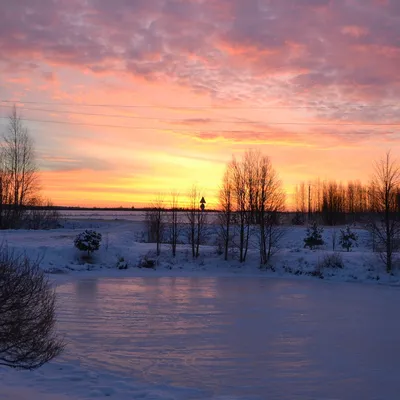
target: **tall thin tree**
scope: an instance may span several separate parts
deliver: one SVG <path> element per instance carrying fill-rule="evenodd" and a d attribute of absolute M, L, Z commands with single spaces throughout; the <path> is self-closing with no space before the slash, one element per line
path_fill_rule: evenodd
<path fill-rule="evenodd" d="M 224 258 L 226 262 L 228 259 L 228 253 L 232 238 L 232 234 L 231 229 L 233 214 L 233 191 L 231 175 L 231 169 L 229 163 L 224 174 L 222 184 L 219 193 L 219 202 L 221 210 L 218 216 L 219 218 L 219 236 L 223 243 Z"/>
<path fill-rule="evenodd" d="M 273 168 L 269 157 L 265 156 L 261 156 L 259 160 L 257 176 L 258 176 L 258 204 L 257 208 L 258 216 L 260 251 L 260 265 L 267 265 L 272 255 L 273 248 L 276 248 L 279 241 L 283 235 L 284 231 L 278 227 L 278 216 L 279 212 L 283 211 L 285 199 L 285 195 L 282 186 L 282 184 L 276 172 Z"/>
<path fill-rule="evenodd" d="M 32 139 L 27 129 L 24 125 L 18 113 L 16 105 L 14 106 L 9 117 L 8 128 L 3 138 L 2 157 L 2 162 L 3 176 L 8 180 L 6 183 L 12 209 L 12 224 L 17 225 L 21 221 L 24 208 L 29 202 L 38 190 L 38 172 Z"/>
<path fill-rule="evenodd" d="M 378 215 L 378 219 L 373 221 L 372 226 L 373 233 L 379 245 L 385 249 L 380 253 L 385 264 L 387 272 L 391 273 L 393 266 L 393 253 L 399 249 L 400 223 L 398 209 L 398 197 L 400 182 L 400 167 L 398 161 L 393 159 L 390 152 L 387 152 L 384 158 L 375 163 L 371 186 L 374 197 L 373 201 Z"/>
<path fill-rule="evenodd" d="M 158 257 L 161 252 L 161 245 L 163 241 L 165 233 L 166 218 L 165 217 L 166 215 L 163 198 L 161 194 L 159 194 L 154 201 L 150 208 L 146 211 L 145 221 L 147 225 L 148 237 L 148 241 L 151 242 L 156 243 L 156 253 Z"/>
<path fill-rule="evenodd" d="M 248 248 L 248 238 L 246 230 L 247 224 L 249 220 L 248 217 L 246 183 L 243 164 L 234 158 L 230 164 L 231 174 L 232 178 L 233 194 L 235 213 L 237 220 L 236 226 L 238 230 L 239 241 L 238 245 L 239 251 L 239 262 L 245 262 Z"/>
<path fill-rule="evenodd" d="M 180 232 L 179 206 L 179 196 L 178 192 L 174 191 L 171 194 L 170 214 L 169 219 L 169 240 L 171 245 L 172 255 L 174 258 L 176 255 L 177 245 Z"/>

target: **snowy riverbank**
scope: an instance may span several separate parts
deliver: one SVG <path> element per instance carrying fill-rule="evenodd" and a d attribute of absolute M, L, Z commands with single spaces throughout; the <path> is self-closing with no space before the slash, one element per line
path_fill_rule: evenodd
<path fill-rule="evenodd" d="M 325 228 L 323 235 L 326 244 L 318 250 L 304 249 L 305 227 L 287 227 L 278 252 L 273 257 L 269 269 L 260 269 L 257 249 L 251 249 L 245 263 L 239 263 L 234 254 L 230 254 L 230 259 L 225 262 L 215 246 L 215 235 L 211 234 L 208 240 L 208 245 L 201 246 L 200 257 L 193 261 L 189 245 L 178 245 L 177 257 L 172 257 L 169 245 L 163 243 L 161 255 L 155 258 L 155 244 L 141 242 L 145 228 L 140 216 L 130 220 L 120 219 L 101 219 L 97 216 L 94 218 L 68 219 L 65 223 L 65 228 L 45 231 L 35 231 L 17 230 L 0 232 L 0 240 L 18 253 L 23 252 L 33 259 L 39 259 L 41 267 L 50 274 L 51 278 L 61 282 L 76 276 L 131 276 L 260 276 L 283 277 L 303 279 L 320 279 L 338 281 L 400 285 L 400 274 L 397 270 L 392 274 L 387 274 L 377 254 L 371 251 L 369 232 L 360 228 L 353 228 L 359 237 L 358 246 L 351 252 L 339 251 L 343 264 L 343 268 L 324 267 L 324 258 L 332 254 L 332 228 Z M 100 250 L 96 252 L 89 261 L 83 257 L 84 253 L 78 251 L 73 245 L 74 237 L 85 229 L 93 229 L 101 233 L 103 238 Z M 138 268 L 145 255 L 157 262 L 154 269 Z M 122 265 L 127 265 L 127 270 L 117 269 Z M 335 250 L 340 250 L 337 244 Z M 336 228 L 337 235 L 340 228 Z"/>

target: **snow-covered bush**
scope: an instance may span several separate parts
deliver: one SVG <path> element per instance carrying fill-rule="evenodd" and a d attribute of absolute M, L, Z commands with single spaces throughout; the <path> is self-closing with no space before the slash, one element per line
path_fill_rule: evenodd
<path fill-rule="evenodd" d="M 154 269 L 156 265 L 156 260 L 152 258 L 151 259 L 148 255 L 144 255 L 139 262 L 138 267 L 141 268 L 145 268 Z"/>
<path fill-rule="evenodd" d="M 352 248 L 358 246 L 358 236 L 355 232 L 351 231 L 350 227 L 348 226 L 347 225 L 345 229 L 341 229 L 340 234 L 339 242 L 342 247 L 342 248 L 347 250 L 347 252 L 351 251 Z"/>
<path fill-rule="evenodd" d="M 316 247 L 324 244 L 324 242 L 322 236 L 323 231 L 323 227 L 318 226 L 317 222 L 315 220 L 311 225 L 307 227 L 306 233 L 306 237 L 304 239 L 304 248 L 308 247 L 312 250 Z"/>
<path fill-rule="evenodd" d="M 317 270 L 321 271 L 324 269 L 343 269 L 344 265 L 342 257 L 340 253 L 334 253 L 325 255 L 319 263 L 318 262 Z"/>
<path fill-rule="evenodd" d="M 91 230 L 85 230 L 85 231 L 77 235 L 74 241 L 75 247 L 81 251 L 86 251 L 89 257 L 91 253 L 99 249 L 100 247 L 102 236 L 101 234 L 95 231 Z"/>
<path fill-rule="evenodd" d="M 118 256 L 117 259 L 117 269 L 123 270 L 121 269 L 126 269 L 128 268 L 128 264 L 124 257 L 120 256 Z"/>

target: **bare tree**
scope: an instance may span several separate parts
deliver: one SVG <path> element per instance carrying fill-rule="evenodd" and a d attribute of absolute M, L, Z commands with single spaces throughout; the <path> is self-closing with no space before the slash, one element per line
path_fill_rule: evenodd
<path fill-rule="evenodd" d="M 375 195 L 373 200 L 378 216 L 378 221 L 374 220 L 371 225 L 374 236 L 380 246 L 381 250 L 380 254 L 386 266 L 387 272 L 391 273 L 393 266 L 393 253 L 399 249 L 399 243 L 400 225 L 398 209 L 398 197 L 400 181 L 400 167 L 397 160 L 392 159 L 390 152 L 387 152 L 384 158 L 377 162 L 374 167 L 374 172 L 371 184 L 371 191 Z"/>
<path fill-rule="evenodd" d="M 188 230 L 188 240 L 191 245 L 192 253 L 192 257 L 195 258 L 196 256 L 196 216 L 198 212 L 198 203 L 200 194 L 198 190 L 196 185 L 193 185 L 189 191 L 187 196 L 188 198 L 188 204 L 186 214 L 187 220 L 189 225 Z"/>
<path fill-rule="evenodd" d="M 223 243 L 224 253 L 224 258 L 226 262 L 228 259 L 228 253 L 229 249 L 232 239 L 232 232 L 233 204 L 233 188 L 231 176 L 232 171 L 229 164 L 226 169 L 223 177 L 223 181 L 219 193 L 219 202 L 221 211 L 218 215 L 219 223 L 219 236 Z"/>
<path fill-rule="evenodd" d="M 169 240 L 171 247 L 173 257 L 176 257 L 176 252 L 178 240 L 180 232 L 179 208 L 179 194 L 175 191 L 171 193 L 170 217 L 169 220 Z"/>
<path fill-rule="evenodd" d="M 302 215 L 303 219 L 307 211 L 307 191 L 305 182 L 302 182 L 298 185 L 296 185 L 294 194 L 295 206 L 296 211 Z"/>
<path fill-rule="evenodd" d="M 258 207 L 257 207 L 260 243 L 260 261 L 261 265 L 267 265 L 272 255 L 273 249 L 277 247 L 279 241 L 285 232 L 278 226 L 278 218 L 279 212 L 283 211 L 285 200 L 285 194 L 282 187 L 282 184 L 268 157 L 260 155 L 258 163 L 257 173 L 258 179 Z"/>
<path fill-rule="evenodd" d="M 165 211 L 163 199 L 160 194 L 155 200 L 152 205 L 150 209 L 146 211 L 145 219 L 147 226 L 148 237 L 148 241 L 151 242 L 156 243 L 156 253 L 158 257 L 161 252 L 161 245 L 164 238 L 165 230 L 165 217 L 166 213 Z"/>
<path fill-rule="evenodd" d="M 323 195 L 322 199 L 321 212 L 324 223 L 331 226 L 335 226 L 341 223 L 345 223 L 345 214 L 346 196 L 346 192 L 342 184 L 338 184 L 338 183 L 334 181 L 324 182 L 323 187 Z"/>
<path fill-rule="evenodd" d="M 222 211 L 220 219 L 222 219 L 222 231 L 225 242 L 225 260 L 227 256 L 228 246 L 231 240 L 230 230 L 232 225 L 237 229 L 239 256 L 239 262 L 245 262 L 251 238 L 257 230 L 259 240 L 261 264 L 266 265 L 284 232 L 283 228 L 277 230 L 279 214 L 284 209 L 285 196 L 281 182 L 271 164 L 270 160 L 259 151 L 255 150 L 248 150 L 240 160 L 233 159 L 228 165 L 220 192 L 220 203 Z"/>
<path fill-rule="evenodd" d="M 207 229 L 207 216 L 206 212 L 202 209 L 198 208 L 196 215 L 196 251 L 195 255 L 197 259 L 198 258 L 200 254 L 200 245 L 204 243 L 206 235 Z"/>
<path fill-rule="evenodd" d="M 56 296 L 38 262 L 32 262 L 25 256 L 16 256 L 3 246 L 0 250 L 0 365 L 22 369 L 35 369 L 59 355 L 64 349 L 63 340 L 58 337 L 55 328 L 55 304 Z"/>
<path fill-rule="evenodd" d="M 238 245 L 239 251 L 239 262 L 245 262 L 248 248 L 248 234 L 249 230 L 248 223 L 249 222 L 247 204 L 246 181 L 243 163 L 239 162 L 234 157 L 232 161 L 229 165 L 231 170 L 233 192 L 233 196 L 235 212 L 235 216 L 237 220 L 237 224 L 234 226 L 238 228 L 239 241 Z"/>
<path fill-rule="evenodd" d="M 189 226 L 188 235 L 188 240 L 191 245 L 192 253 L 192 257 L 195 258 L 199 257 L 200 245 L 204 240 L 206 232 L 206 213 L 200 209 L 201 194 L 199 190 L 194 184 L 188 193 L 188 208 L 186 214 Z"/>
<path fill-rule="evenodd" d="M 6 186 L 8 193 L 9 203 L 12 207 L 12 223 L 17 226 L 20 222 L 25 207 L 38 190 L 38 173 L 32 140 L 18 113 L 15 105 L 9 117 L 8 129 L 4 136 L 4 141 L 2 151 L 2 164 L 3 175 L 7 181 Z"/>
<path fill-rule="evenodd" d="M 7 170 L 4 161 L 0 166 L 0 229 L 3 229 L 12 227 L 12 208 L 9 206 L 12 204 L 11 189 L 11 175 Z M 3 150 L 0 150 L 1 160 L 4 160 Z"/>

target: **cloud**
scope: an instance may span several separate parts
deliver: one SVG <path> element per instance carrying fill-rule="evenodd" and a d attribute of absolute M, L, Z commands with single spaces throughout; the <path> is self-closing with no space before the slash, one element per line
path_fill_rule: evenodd
<path fill-rule="evenodd" d="M 68 130 L 68 135 L 92 151 L 87 158 L 76 154 L 63 154 L 60 159 L 46 160 L 46 168 L 78 171 L 86 166 L 96 171 L 112 167 L 102 163 L 111 150 L 118 152 L 115 158 L 131 158 L 126 142 L 139 152 L 148 144 L 166 151 L 180 146 L 211 149 L 219 146 L 229 153 L 242 145 L 268 145 L 318 148 L 331 145 L 353 147 L 373 141 L 390 145 L 398 141 L 399 127 L 367 126 L 362 124 L 396 122 L 400 120 L 400 55 L 400 2 L 396 0 L 65 0 L 0 0 L 0 68 L 2 93 L 10 98 L 23 98 L 31 89 L 39 100 L 43 98 L 34 84 L 39 81 L 51 94 L 51 98 L 74 102 L 135 103 L 152 104 L 159 91 L 166 91 L 159 103 L 189 105 L 206 104 L 206 109 L 194 115 L 180 110 L 134 110 L 139 115 L 148 115 L 152 121 L 131 120 L 135 130 L 117 130 L 113 125 L 129 125 L 127 120 L 97 116 L 70 115 L 68 121 L 111 126 L 82 127 L 63 125 L 48 128 L 48 139 L 38 130 L 37 138 L 52 141 L 53 132 Z M 213 103 L 228 106 L 249 106 L 248 110 L 213 110 Z M 295 125 L 286 126 L 273 123 L 292 123 L 298 121 L 331 124 L 331 126 Z M 277 104 L 287 107 L 287 111 L 272 109 Z M 345 127 L 335 125 L 343 122 L 354 124 Z M 34 119 L 38 117 L 36 112 L 26 113 Z M 117 149 L 112 145 L 118 141 L 123 144 Z M 172 113 L 177 121 L 168 120 Z M 100 150 L 104 156 L 95 157 Z M 232 123 L 221 123 L 228 118 Z M 266 107 L 257 111 L 256 106 Z"/>
<path fill-rule="evenodd" d="M 103 159 L 91 157 L 80 157 L 56 156 L 44 153 L 40 153 L 39 155 L 41 170 L 56 171 L 66 171 L 77 171 L 86 169 L 90 169 L 92 171 L 102 172 L 111 170 L 115 167 L 108 162 Z"/>
<path fill-rule="evenodd" d="M 48 82 L 53 82 L 53 83 L 57 81 L 57 78 L 55 73 L 51 71 L 44 71 L 42 74 L 44 80 Z"/>
<path fill-rule="evenodd" d="M 399 85 L 398 66 L 400 62 L 400 27 L 396 19 L 400 12 L 399 2 L 364 0 L 299 0 L 295 1 L 271 0 L 245 2 L 241 0 L 211 0 L 206 2 L 198 0 L 137 0 L 133 1 L 119 0 L 50 0 L 9 2 L 1 0 L 0 34 L 1 58 L 4 63 L 14 63 L 24 66 L 42 61 L 89 69 L 93 71 L 124 72 L 155 81 L 168 79 L 221 97 L 221 93 L 241 100 L 258 93 L 259 100 L 269 95 L 268 89 L 272 87 L 283 97 L 289 92 L 299 96 L 305 87 L 308 91 L 304 98 L 319 96 L 323 90 L 335 87 L 344 95 L 361 98 L 369 94 L 372 98 L 390 96 L 393 85 Z"/>

